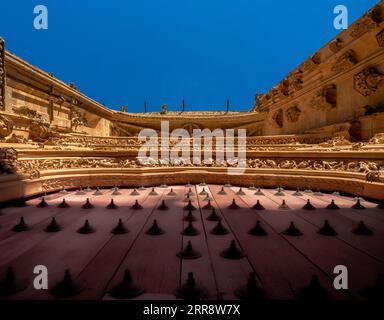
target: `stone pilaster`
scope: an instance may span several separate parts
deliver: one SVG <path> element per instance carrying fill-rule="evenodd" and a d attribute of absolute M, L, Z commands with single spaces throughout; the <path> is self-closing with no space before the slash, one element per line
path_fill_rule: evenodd
<path fill-rule="evenodd" d="M 5 108 L 5 44 L 3 38 L 0 37 L 0 110 L 4 110 Z"/>

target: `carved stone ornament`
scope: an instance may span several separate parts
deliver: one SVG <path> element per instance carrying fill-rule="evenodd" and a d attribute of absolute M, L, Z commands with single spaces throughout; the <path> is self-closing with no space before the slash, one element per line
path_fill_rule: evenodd
<path fill-rule="evenodd" d="M 337 39 L 332 40 L 329 45 L 330 50 L 335 53 L 339 52 L 343 47 L 343 41 L 339 38 L 335 38 Z"/>
<path fill-rule="evenodd" d="M 331 110 L 335 108 L 336 108 L 337 96 L 337 92 L 336 85 L 332 84 L 325 87 L 321 90 L 317 92 L 311 100 L 310 105 L 315 109 L 324 111 Z"/>
<path fill-rule="evenodd" d="M 321 60 L 320 53 L 317 52 L 305 61 L 302 65 L 303 72 L 304 71 L 311 71 L 315 69 L 319 64 L 320 66 Z"/>
<path fill-rule="evenodd" d="M 355 90 L 359 92 L 361 95 L 365 96 L 369 96 L 376 92 L 383 81 L 384 79 L 384 75 L 380 72 L 374 67 L 368 67 L 354 76 L 354 86 Z"/>
<path fill-rule="evenodd" d="M 354 50 L 350 49 L 351 50 L 348 50 L 338 58 L 332 68 L 332 71 L 339 72 L 341 72 L 349 69 L 358 63 L 358 59 L 356 54 Z"/>
<path fill-rule="evenodd" d="M 276 111 L 275 111 L 273 115 L 272 114 L 273 125 L 278 128 L 282 128 L 283 126 L 284 120 L 284 116 L 283 111 L 284 110 L 280 109 Z"/>
<path fill-rule="evenodd" d="M 161 114 L 167 114 L 167 104 L 163 104 L 162 107 Z"/>
<path fill-rule="evenodd" d="M 76 132 L 77 131 L 79 126 L 84 126 L 88 125 L 88 122 L 86 116 L 78 111 L 74 109 L 72 109 L 71 112 L 71 127 L 74 132 Z"/>
<path fill-rule="evenodd" d="M 355 23 L 352 28 L 351 35 L 354 38 L 358 38 L 369 31 L 375 29 L 383 20 L 384 22 L 384 11 L 383 7 L 384 7 L 383 3 L 379 3 L 371 10 Z"/>
<path fill-rule="evenodd" d="M 295 106 L 288 108 L 285 113 L 286 118 L 288 121 L 293 123 L 298 121 L 300 117 L 301 113 L 301 111 L 299 107 Z"/>
<path fill-rule="evenodd" d="M 8 136 L 12 133 L 13 129 L 13 121 L 11 120 L 7 117 L 3 115 L 0 115 L 0 138 L 4 138 Z"/>
<path fill-rule="evenodd" d="M 376 35 L 376 37 L 378 44 L 380 47 L 384 47 L 384 29 Z"/>

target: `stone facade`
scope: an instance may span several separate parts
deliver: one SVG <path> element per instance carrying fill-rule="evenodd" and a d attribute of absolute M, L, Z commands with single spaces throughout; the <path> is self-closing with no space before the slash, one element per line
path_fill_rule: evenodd
<path fill-rule="evenodd" d="M 272 183 L 303 187 L 309 181 L 316 181 L 327 190 L 334 188 L 347 192 L 353 192 L 379 199 L 384 193 L 384 62 L 383 28 L 384 4 L 381 2 L 339 35 L 307 59 L 267 93 L 256 93 L 254 107 L 249 112 L 220 111 L 190 112 L 183 110 L 176 112 L 169 111 L 165 103 L 157 112 L 130 113 L 125 105 L 120 111 L 114 111 L 82 94 L 73 82 L 67 85 L 52 75 L 33 66 L 6 50 L 4 41 L 0 39 L 0 168 L 3 174 L 0 184 L 0 201 L 56 190 L 62 187 L 73 188 L 88 184 L 96 185 L 131 185 L 140 181 L 150 184 L 175 183 L 184 177 L 196 182 L 203 180 L 219 183 L 229 181 L 225 168 L 235 165 L 225 160 L 221 162 L 207 161 L 195 166 L 186 159 L 170 163 L 153 160 L 144 165 L 137 161 L 138 150 L 142 144 L 136 137 L 142 128 L 150 128 L 159 132 L 162 119 L 169 121 L 170 129 L 183 128 L 191 133 L 193 129 L 247 129 L 247 149 L 246 172 L 243 177 L 232 177 L 234 183 L 244 185 L 257 176 L 266 187 Z"/>

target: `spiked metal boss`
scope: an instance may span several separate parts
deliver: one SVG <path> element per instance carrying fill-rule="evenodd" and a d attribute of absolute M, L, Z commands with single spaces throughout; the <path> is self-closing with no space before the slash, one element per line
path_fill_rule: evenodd
<path fill-rule="evenodd" d="M 158 194 L 155 190 L 155 188 L 152 188 L 151 192 L 148 194 L 151 196 L 157 196 Z"/>
<path fill-rule="evenodd" d="M 256 274 L 252 271 L 249 275 L 249 277 L 246 285 L 240 287 L 234 292 L 237 297 L 242 300 L 257 300 L 266 299 L 267 297 L 264 291 L 261 287 L 258 286 L 256 278 Z"/>
<path fill-rule="evenodd" d="M 208 194 L 205 189 L 204 187 L 201 192 L 200 191 L 199 195 L 207 195 Z"/>
<path fill-rule="evenodd" d="M 203 187 L 208 185 L 204 182 L 206 181 L 204 181 L 200 183 L 200 184 L 198 185 Z"/>
<path fill-rule="evenodd" d="M 237 204 L 235 199 L 234 198 L 230 206 L 227 207 L 230 209 L 239 209 L 240 208 Z"/>
<path fill-rule="evenodd" d="M 119 218 L 118 224 L 112 229 L 111 233 L 116 234 L 124 234 L 128 233 L 128 230 L 124 225 L 121 218 L 120 220 Z"/>
<path fill-rule="evenodd" d="M 336 236 L 337 234 L 337 233 L 331 225 L 330 225 L 328 220 L 326 220 L 325 219 L 324 224 L 319 230 L 318 233 L 322 235 L 329 236 Z"/>
<path fill-rule="evenodd" d="M 224 187 L 220 188 L 222 189 L 216 194 L 221 195 L 227 195 L 226 190 L 225 192 Z"/>
<path fill-rule="evenodd" d="M 336 210 L 340 209 L 338 205 L 336 205 L 335 201 L 332 199 L 331 203 L 326 207 L 327 209 L 332 210 Z"/>
<path fill-rule="evenodd" d="M 336 191 L 335 191 L 331 194 L 335 196 L 340 196 L 340 192 Z"/>
<path fill-rule="evenodd" d="M 186 195 L 186 196 L 193 197 L 194 195 L 194 194 L 191 189 L 190 187 L 189 190 Z"/>
<path fill-rule="evenodd" d="M 258 220 L 253 228 L 249 230 L 248 234 L 255 236 L 266 236 L 268 234 L 266 230 L 261 226 L 261 222 Z"/>
<path fill-rule="evenodd" d="M 165 200 L 162 200 L 162 202 L 160 206 L 159 205 L 158 210 L 164 211 L 169 210 L 169 207 L 165 204 Z"/>
<path fill-rule="evenodd" d="M 53 295 L 57 297 L 69 297 L 74 295 L 82 291 L 83 287 L 83 286 L 73 280 L 69 270 L 67 268 L 65 271 L 63 280 L 54 286 L 50 292 Z"/>
<path fill-rule="evenodd" d="M 74 194 L 77 195 L 85 195 L 85 193 L 82 189 L 82 187 L 78 188 L 80 189 Z"/>
<path fill-rule="evenodd" d="M 259 187 L 255 193 L 253 194 L 259 196 L 264 196 L 264 194 Z"/>
<path fill-rule="evenodd" d="M 111 199 L 110 203 L 105 207 L 108 209 L 118 209 L 118 206 L 114 203 L 114 199 Z"/>
<path fill-rule="evenodd" d="M 137 196 L 141 194 L 135 189 L 129 194 L 132 196 Z"/>
<path fill-rule="evenodd" d="M 167 184 L 162 184 L 158 187 L 163 188 L 167 188 L 168 187 Z"/>
<path fill-rule="evenodd" d="M 62 201 L 58 206 L 58 208 L 66 208 L 70 207 L 68 203 L 66 201 L 64 197 L 62 200 Z"/>
<path fill-rule="evenodd" d="M 52 217 L 52 219 L 48 226 L 45 228 L 45 232 L 57 232 L 61 230 L 61 227 L 57 222 L 55 217 Z"/>
<path fill-rule="evenodd" d="M 237 248 L 236 243 L 234 240 L 232 240 L 229 247 L 223 251 L 222 251 L 220 255 L 224 258 L 229 259 L 240 259 L 244 257 L 245 256 L 243 252 L 241 250 Z"/>
<path fill-rule="evenodd" d="M 183 221 L 195 221 L 198 219 L 193 215 L 191 210 L 190 209 L 188 213 L 183 219 Z"/>
<path fill-rule="evenodd" d="M 182 232 L 183 235 L 190 236 L 195 236 L 200 234 L 200 231 L 196 228 L 194 227 L 192 222 L 190 221 L 189 221 L 187 226 Z"/>
<path fill-rule="evenodd" d="M 121 192 L 118 190 L 114 190 L 111 194 L 112 196 L 116 196 L 121 195 Z"/>
<path fill-rule="evenodd" d="M 203 207 L 204 210 L 209 210 L 213 209 L 213 206 L 211 204 L 211 200 L 208 200 L 208 203 L 204 206 Z"/>
<path fill-rule="evenodd" d="M 124 272 L 123 280 L 109 291 L 110 295 L 115 298 L 118 299 L 126 299 L 135 297 L 140 295 L 146 291 L 141 287 L 136 284 L 132 278 L 131 272 L 128 268 Z"/>
<path fill-rule="evenodd" d="M 81 207 L 84 209 L 91 209 L 95 207 L 90 203 L 90 199 L 88 198 L 87 197 L 85 204 Z"/>
<path fill-rule="evenodd" d="M 161 228 L 158 226 L 156 218 L 153 222 L 152 226 L 146 231 L 146 234 L 151 235 L 161 235 L 165 233 L 165 231 Z"/>
<path fill-rule="evenodd" d="M 173 190 L 173 188 L 171 188 L 170 192 L 166 195 L 171 196 L 176 196 L 177 195 Z"/>
<path fill-rule="evenodd" d="M 279 207 L 279 209 L 284 210 L 288 210 L 291 208 L 286 204 L 285 200 L 282 200 L 282 203 Z"/>
<path fill-rule="evenodd" d="M 252 208 L 252 209 L 257 210 L 265 210 L 264 206 L 261 204 L 259 200 L 258 199 L 256 203 Z"/>
<path fill-rule="evenodd" d="M 373 231 L 366 226 L 364 222 L 365 221 L 360 221 L 357 227 L 357 228 L 354 229 L 353 232 L 354 233 L 358 235 L 367 236 L 373 235 Z"/>
<path fill-rule="evenodd" d="M 184 259 L 196 259 L 200 257 L 201 257 L 201 253 L 193 249 L 191 242 L 192 241 L 188 241 L 186 248 L 180 251 L 177 255 L 179 258 Z"/>
<path fill-rule="evenodd" d="M 192 187 L 192 183 L 191 185 L 189 181 L 185 186 L 185 187 L 190 188 Z"/>
<path fill-rule="evenodd" d="M 229 233 L 228 229 L 223 226 L 221 220 L 219 220 L 216 226 L 211 230 L 211 234 L 218 235 L 225 235 Z"/>
<path fill-rule="evenodd" d="M 94 228 L 90 226 L 88 219 L 86 219 L 84 224 L 83 226 L 79 228 L 77 232 L 81 234 L 90 234 L 95 232 L 95 229 Z"/>
<path fill-rule="evenodd" d="M 333 299 L 332 294 L 322 287 L 320 283 L 317 275 L 313 275 L 311 279 L 310 283 L 307 287 L 303 288 L 298 296 L 299 300 L 311 300 L 315 301 L 322 300 L 329 300 Z"/>
<path fill-rule="evenodd" d="M 240 188 L 236 193 L 236 195 L 245 195 L 245 193 L 242 189 L 241 186 Z"/>
<path fill-rule="evenodd" d="M 284 231 L 284 234 L 290 236 L 301 236 L 304 234 L 295 226 L 294 222 L 290 222 L 290 226 Z"/>
<path fill-rule="evenodd" d="M 278 191 L 275 193 L 275 196 L 285 196 L 285 192 L 284 194 L 283 189 L 282 187 L 278 187 L 276 190 Z"/>
<path fill-rule="evenodd" d="M 256 190 L 256 188 L 254 184 L 251 184 L 248 188 L 248 190 Z"/>
<path fill-rule="evenodd" d="M 21 217 L 19 223 L 15 225 L 12 229 L 12 231 L 16 232 L 20 232 L 27 231 L 31 229 L 25 222 L 24 217 Z"/>
<path fill-rule="evenodd" d="M 189 200 L 187 205 L 185 206 L 185 210 L 196 210 L 196 207 L 192 204 L 191 200 Z"/>
<path fill-rule="evenodd" d="M 352 206 L 353 209 L 362 210 L 363 210 L 366 208 L 361 204 L 360 199 L 357 199 L 356 203 Z"/>
<path fill-rule="evenodd" d="M 182 285 L 182 286 L 175 290 L 175 293 L 176 297 L 186 300 L 199 300 L 205 298 L 207 295 L 207 290 L 203 287 L 202 286 L 197 284 L 195 280 L 192 272 L 188 272 L 188 277 L 186 283 Z"/>
<path fill-rule="evenodd" d="M 39 208 L 43 208 L 48 207 L 48 203 L 46 202 L 45 197 L 42 197 L 40 201 L 37 206 Z"/>
<path fill-rule="evenodd" d="M 141 186 L 137 189 L 140 191 L 143 191 L 147 189 L 143 186 Z"/>
<path fill-rule="evenodd" d="M 91 190 L 90 186 L 86 186 L 88 187 L 83 191 L 88 192 L 92 192 L 92 188 Z"/>
<path fill-rule="evenodd" d="M 303 195 L 300 191 L 298 187 L 296 190 L 292 195 L 297 196 L 303 196 Z"/>
<path fill-rule="evenodd" d="M 307 210 L 316 210 L 315 206 L 312 205 L 309 198 L 308 200 L 307 198 L 307 203 L 304 205 L 302 209 Z"/>
<path fill-rule="evenodd" d="M 304 190 L 304 193 L 313 193 L 313 191 L 312 190 L 308 188 L 309 189 Z"/>
<path fill-rule="evenodd" d="M 94 196 L 98 196 L 103 194 L 100 190 L 98 186 L 96 190 L 93 194 Z"/>
<path fill-rule="evenodd" d="M 24 290 L 28 287 L 28 283 L 24 280 L 17 279 L 14 272 L 12 267 L 8 267 L 4 278 L 0 280 L 0 296 L 7 295 L 11 295 L 15 294 Z"/>
<path fill-rule="evenodd" d="M 215 208 L 212 208 L 212 211 L 210 215 L 209 214 L 207 218 L 206 219 L 206 220 L 211 221 L 220 221 L 221 219 L 221 218 L 216 212 Z"/>
<path fill-rule="evenodd" d="M 319 189 L 313 194 L 316 196 L 323 196 L 323 194 Z"/>
<path fill-rule="evenodd" d="M 68 193 L 64 187 L 63 186 L 59 193 L 60 194 L 62 195 L 66 195 Z"/>
<path fill-rule="evenodd" d="M 133 204 L 131 207 L 131 209 L 138 210 L 144 208 L 139 204 L 138 200 L 135 200 L 134 206 Z"/>

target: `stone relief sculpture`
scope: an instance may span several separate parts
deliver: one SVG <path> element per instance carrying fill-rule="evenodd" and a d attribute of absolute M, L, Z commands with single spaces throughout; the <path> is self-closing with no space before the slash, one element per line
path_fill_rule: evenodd
<path fill-rule="evenodd" d="M 88 124 L 87 118 L 83 114 L 78 111 L 74 109 L 72 109 L 71 112 L 71 127 L 74 132 L 77 132 L 80 125 L 81 126 L 87 126 Z"/>
<path fill-rule="evenodd" d="M 6 138 L 7 137 L 12 133 L 13 129 L 13 122 L 7 117 L 3 115 L 0 115 L 0 139 Z"/>
<path fill-rule="evenodd" d="M 336 108 L 337 96 L 337 89 L 335 84 L 331 84 L 326 86 L 321 90 L 316 93 L 313 97 L 310 102 L 310 105 L 315 109 L 324 111 L 331 110 L 335 108 Z"/>
<path fill-rule="evenodd" d="M 167 104 L 163 104 L 162 107 L 161 114 L 167 114 Z"/>
<path fill-rule="evenodd" d="M 352 30 L 350 34 L 354 38 L 358 38 L 360 37 L 369 31 L 377 27 L 377 25 L 384 21 L 384 10 L 383 8 L 384 6 L 382 2 L 378 4 L 366 14 L 355 23 Z"/>
<path fill-rule="evenodd" d="M 339 72 L 341 72 L 347 70 L 359 62 L 356 54 L 354 50 L 350 49 L 351 50 L 348 50 L 338 58 L 332 68 L 332 71 Z"/>
<path fill-rule="evenodd" d="M 278 109 L 280 110 L 275 111 L 273 115 L 272 116 L 272 122 L 274 126 L 278 128 L 282 128 L 284 124 L 284 114 L 282 109 Z"/>
<path fill-rule="evenodd" d="M 295 106 L 288 108 L 285 113 L 285 115 L 288 121 L 293 123 L 298 121 L 299 117 L 300 119 L 301 112 L 300 108 L 296 106 Z"/>
<path fill-rule="evenodd" d="M 355 90 L 359 92 L 361 95 L 366 96 L 372 95 L 374 93 L 378 90 L 379 86 L 383 81 L 384 79 L 384 75 L 380 72 L 374 67 L 368 67 L 354 76 L 354 86 Z"/>
<path fill-rule="evenodd" d="M 332 40 L 329 45 L 330 50 L 334 53 L 336 53 L 340 51 L 343 47 L 343 41 L 339 38 L 335 38 L 337 39 Z"/>

